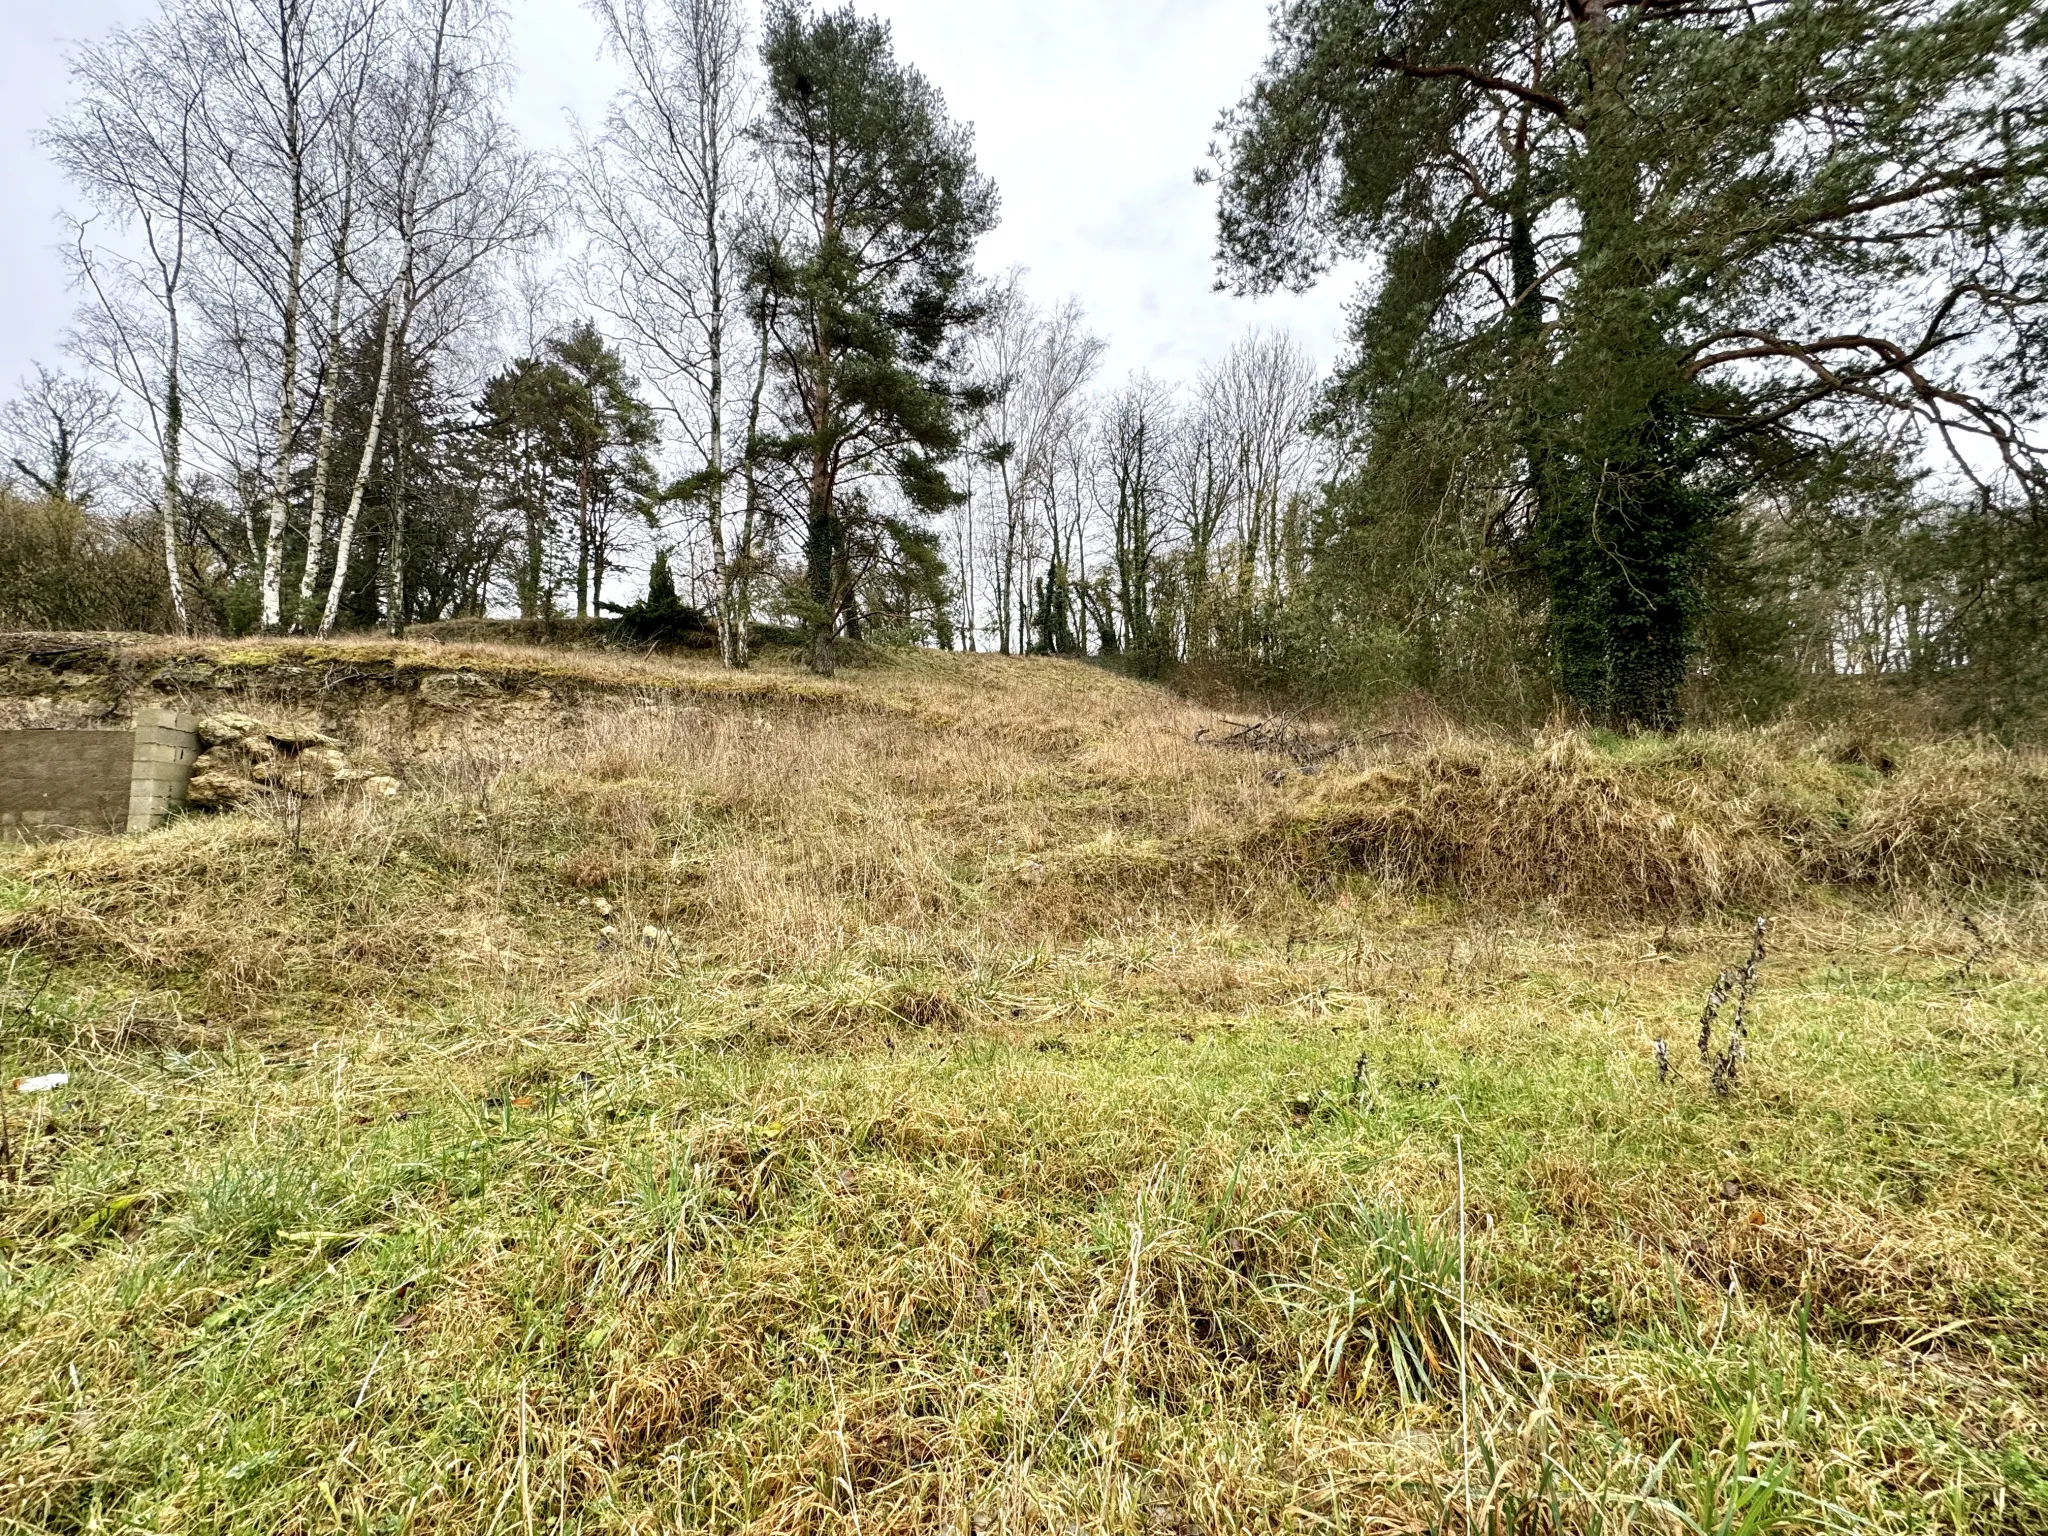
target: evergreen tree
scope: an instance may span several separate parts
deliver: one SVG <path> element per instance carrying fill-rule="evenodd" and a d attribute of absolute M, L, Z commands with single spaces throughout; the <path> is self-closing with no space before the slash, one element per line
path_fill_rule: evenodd
<path fill-rule="evenodd" d="M 1749 499 L 1839 473 L 1846 460 L 1897 453 L 1898 435 L 1878 413 L 1905 413 L 1942 438 L 1975 437 L 2025 496 L 2048 484 L 2014 417 L 2043 361 L 2048 268 L 2039 212 L 2048 174 L 2048 18 L 2026 0 L 1781 0 L 1754 6 L 1694 5 L 1687 0 L 1288 0 L 1275 19 L 1276 49 L 1251 93 L 1223 124 L 1221 242 L 1225 265 L 1242 288 L 1309 283 L 1340 253 L 1382 258 L 1339 390 L 1337 420 L 1367 448 L 1364 522 L 1430 496 L 1403 474 L 1447 471 L 1417 433 L 1463 441 L 1453 474 L 1478 542 L 1510 549 L 1539 592 L 1560 687 L 1590 714 L 1632 727 L 1676 724 L 1723 526 Z"/>
<path fill-rule="evenodd" d="M 522 557 L 514 583 L 524 619 L 551 614 L 556 586 L 566 579 L 574 591 L 578 619 L 595 615 L 602 603 L 603 578 L 636 525 L 651 524 L 656 488 L 649 452 L 659 436 L 652 410 L 639 398 L 620 355 L 587 320 L 543 347 L 541 356 L 517 359 L 487 383 L 478 411 L 494 499 L 521 522 Z"/>
<path fill-rule="evenodd" d="M 871 624 L 880 638 L 911 644 L 929 644 L 950 651 L 956 643 L 951 609 L 954 595 L 936 536 L 929 530 L 903 518 L 862 516 L 849 521 L 846 549 L 854 583 L 854 601 L 849 605 L 850 635 L 866 638 Z"/>
<path fill-rule="evenodd" d="M 480 495 L 481 468 L 462 405 L 439 387 L 430 350 L 403 343 L 393 348 L 379 433 L 364 482 L 357 547 L 341 592 L 337 616 L 346 627 L 368 629 L 390 621 L 395 600 L 401 624 L 484 613 L 513 536 L 500 510 Z M 353 473 L 365 450 L 383 360 L 381 339 L 375 328 L 366 328 L 347 343 L 336 374 L 335 461 Z M 331 547 L 310 555 L 320 561 L 312 590 L 319 590 L 333 559 Z M 300 474 L 293 488 L 294 500 L 310 495 L 310 472 Z M 309 557 L 301 540 L 293 541 L 291 564 Z M 401 568 L 391 569 L 396 550 Z"/>
<path fill-rule="evenodd" d="M 607 566 L 634 521 L 650 524 L 655 488 L 648 452 L 659 436 L 652 410 L 638 398 L 622 357 L 587 320 L 547 346 L 550 362 L 568 377 L 570 389 L 550 388 L 547 398 L 562 412 L 558 431 L 575 474 L 575 592 L 579 619 L 597 612 Z"/>
<path fill-rule="evenodd" d="M 559 576 L 554 560 L 561 524 L 574 514 L 569 499 L 574 486 L 577 451 L 569 423 L 581 405 L 576 381 L 559 363 L 525 356 L 515 360 L 487 382 L 477 410 L 479 443 L 487 467 L 488 495 L 501 510 L 518 521 L 520 552 L 513 583 L 522 619 L 553 617 Z"/>
<path fill-rule="evenodd" d="M 636 645 L 674 644 L 710 632 L 704 613 L 682 602 L 675 586 L 667 549 L 657 549 L 650 568 L 647 593 L 641 601 L 627 606 L 604 605 L 616 615 L 611 632 L 618 637 Z"/>
<path fill-rule="evenodd" d="M 763 44 L 767 101 L 757 135 L 788 212 L 787 233 L 763 245 L 753 262 L 758 312 L 774 316 L 769 343 L 785 427 L 771 447 L 797 478 L 805 517 L 803 614 L 811 627 L 813 669 L 830 672 L 834 636 L 857 629 L 858 547 L 885 545 L 907 557 L 912 546 L 894 537 L 877 540 L 872 498 L 856 491 L 874 479 L 914 517 L 934 514 L 959 500 L 942 467 L 959 447 L 956 341 L 977 309 L 970 265 L 975 241 L 996 222 L 996 192 L 975 167 L 969 131 L 949 121 L 940 95 L 919 72 L 895 60 L 887 26 L 846 8 L 819 15 L 786 0 L 770 11 Z"/>

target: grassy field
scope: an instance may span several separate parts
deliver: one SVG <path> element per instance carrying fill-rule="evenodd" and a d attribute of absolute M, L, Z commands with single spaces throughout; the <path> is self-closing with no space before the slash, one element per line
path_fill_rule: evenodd
<path fill-rule="evenodd" d="M 908 656 L 814 681 L 769 664 L 741 682 L 691 667 L 454 651 L 423 662 L 548 676 L 554 703 L 494 713 L 366 707 L 328 722 L 399 771 L 407 793 L 187 819 L 157 834 L 0 850 L 0 1077 L 69 1071 L 55 1094 L 9 1093 L 0 1201 L 0 1528 L 23 1531 L 959 1533 L 2048 1531 L 2048 947 L 2048 760 L 1979 743 L 1889 743 L 1865 731 L 1480 741 L 1409 712 L 1318 767 L 1194 742 L 1217 717 L 1162 692 L 1066 662 Z M 1739 1034 L 1731 995 L 1701 1049 L 1701 1010 L 1719 973 L 1743 965 L 1757 916 L 1771 920 Z M 244 711 L 306 709 L 261 697 L 267 651 L 227 649 Z"/>

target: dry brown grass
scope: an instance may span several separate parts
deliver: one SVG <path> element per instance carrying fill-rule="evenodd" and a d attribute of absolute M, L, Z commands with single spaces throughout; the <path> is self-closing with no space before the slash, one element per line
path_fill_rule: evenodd
<path fill-rule="evenodd" d="M 1148 687 L 1086 669 L 982 657 L 911 657 L 827 683 L 770 669 L 738 681 L 703 664 L 599 657 L 567 699 L 533 698 L 537 680 L 585 661 L 506 648 L 412 648 L 492 667 L 510 707 L 306 694 L 301 681 L 318 651 L 213 647 L 203 654 L 236 677 L 180 697 L 320 721 L 398 764 L 412 787 L 394 806 L 345 795 L 309 809 L 189 820 L 140 844 L 88 839 L 22 856 L 23 896 L 5 922 L 16 943 L 70 960 L 97 951 L 163 979 L 197 978 L 228 1012 L 416 991 L 425 977 L 574 998 L 630 995 L 640 978 L 703 964 L 769 972 L 838 964 L 987 969 L 993 956 L 1184 926 L 1313 925 L 1316 906 L 1362 875 L 1358 901 L 1433 894 L 1506 911 L 1522 906 L 1656 920 L 1784 903 L 1816 887 L 1885 898 L 2030 900 L 2048 860 L 2048 758 L 1968 742 L 1888 748 L 1882 773 L 1832 738 L 1785 731 L 1597 744 L 1567 732 L 1525 746 L 1461 736 L 1444 726 L 1369 740 L 1347 768 L 1273 781 L 1274 761 L 1196 744 L 1211 715 Z M 1171 983 L 1192 998 L 1232 987 L 1194 963 Z M 406 649 L 359 642 L 337 651 L 391 659 L 436 677 Z M 280 661 L 294 670 L 266 703 Z"/>
<path fill-rule="evenodd" d="M 77 1095 L 16 1158 L 0 1239 L 0 1529 L 922 1532 L 1464 1530 L 1454 1306 L 1458 1152 L 1466 1159 L 1476 1530 L 2038 1530 L 2048 1523 L 2048 1301 L 2042 1148 L 2041 761 L 1964 742 L 1858 749 L 1814 733 L 1489 743 L 1432 724 L 1316 777 L 1192 741 L 1211 715 L 1153 689 L 1065 663 L 909 656 L 820 682 L 771 668 L 735 685 L 703 666 L 610 658 L 556 688 L 584 659 L 476 651 L 497 691 L 475 705 L 392 691 L 308 695 L 305 650 L 214 648 L 242 659 L 182 696 L 317 717 L 403 768 L 405 796 L 184 821 L 156 835 L 7 850 L 0 876 L 10 1072 L 68 1067 Z M 1723 1098 L 1687 1054 L 1706 985 L 1747 946 L 1729 906 L 1767 900 L 1778 916 L 1742 1088 Z M 1996 945 L 1965 978 L 1973 941 L 1943 900 L 1974 914 Z"/>
<path fill-rule="evenodd" d="M 1530 747 L 1453 739 L 1439 741 L 1408 761 L 1329 782 L 1276 820 L 1287 843 L 1324 868 L 1355 869 L 1404 888 L 1494 903 L 1539 901 L 1636 915 L 1698 913 L 1732 905 L 1753 910 L 1821 885 L 1874 892 L 2024 890 L 2048 869 L 2048 755 L 1976 742 L 1919 743 L 1886 755 L 1882 772 L 1865 766 L 1828 737 L 1784 731 L 1690 736 L 1621 743 L 1604 752 L 1578 733 L 1557 734 Z"/>

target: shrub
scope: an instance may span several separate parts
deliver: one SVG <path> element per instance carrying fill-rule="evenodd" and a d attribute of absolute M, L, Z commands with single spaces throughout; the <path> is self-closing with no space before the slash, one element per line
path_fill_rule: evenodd
<path fill-rule="evenodd" d="M 28 629 L 161 630 L 167 627 L 169 606 L 166 576 L 149 530 L 130 520 L 93 513 L 66 501 L 26 498 L 0 487 L 0 626 Z"/>

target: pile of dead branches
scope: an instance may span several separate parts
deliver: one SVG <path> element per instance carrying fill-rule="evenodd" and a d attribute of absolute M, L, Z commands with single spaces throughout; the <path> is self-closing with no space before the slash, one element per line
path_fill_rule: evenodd
<path fill-rule="evenodd" d="M 1285 756 L 1303 770 L 1335 757 L 1357 745 L 1357 738 L 1349 735 L 1333 735 L 1288 716 L 1277 716 L 1251 722 L 1224 720 L 1227 731 L 1215 732 L 1206 726 L 1198 729 L 1192 739 L 1199 745 Z"/>

